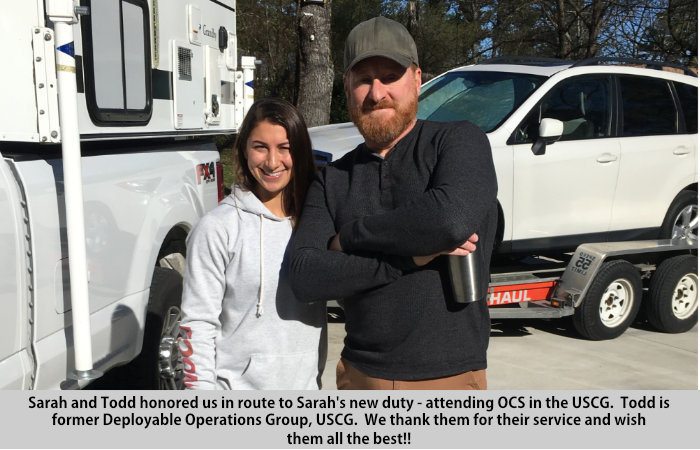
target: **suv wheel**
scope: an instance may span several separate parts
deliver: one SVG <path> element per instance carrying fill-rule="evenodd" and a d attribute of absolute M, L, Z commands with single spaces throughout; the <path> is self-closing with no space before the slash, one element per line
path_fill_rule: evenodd
<path fill-rule="evenodd" d="M 685 190 L 681 192 L 674 200 L 667 213 L 661 228 L 661 238 L 668 239 L 680 239 L 685 240 L 691 245 L 697 243 L 698 223 L 698 196 L 697 192 Z"/>
<path fill-rule="evenodd" d="M 573 322 L 575 328 L 584 337 L 591 340 L 602 340 L 615 338 L 623 334 L 635 318 L 641 304 L 642 283 L 640 275 L 636 268 L 627 261 L 619 260 L 605 262 L 591 283 L 590 287 L 583 301 L 575 311 Z"/>

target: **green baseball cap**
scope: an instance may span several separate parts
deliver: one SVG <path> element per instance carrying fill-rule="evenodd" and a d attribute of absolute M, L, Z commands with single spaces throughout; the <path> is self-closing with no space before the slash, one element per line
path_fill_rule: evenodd
<path fill-rule="evenodd" d="M 415 42 L 405 27 L 396 21 L 379 16 L 360 23 L 351 30 L 345 42 L 344 61 L 346 75 L 359 61 L 375 56 L 385 57 L 395 61 L 403 67 L 407 67 L 413 63 L 418 65 L 418 57 Z"/>

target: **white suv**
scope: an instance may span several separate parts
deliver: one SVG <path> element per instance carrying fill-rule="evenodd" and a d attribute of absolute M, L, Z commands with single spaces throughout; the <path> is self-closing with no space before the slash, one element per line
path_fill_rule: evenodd
<path fill-rule="evenodd" d="M 500 253 L 512 253 L 572 250 L 580 243 L 663 238 L 697 239 L 697 185 L 698 181 L 697 138 L 697 77 L 686 69 L 686 74 L 622 65 L 600 64 L 612 62 L 605 57 L 575 63 L 560 61 L 493 61 L 451 70 L 425 83 L 419 98 L 418 118 L 437 121 L 469 120 L 485 131 L 490 141 L 499 184 L 500 230 Z M 335 160 L 364 140 L 352 124 L 337 124 L 313 128 L 310 132 L 315 149 L 331 153 Z"/>

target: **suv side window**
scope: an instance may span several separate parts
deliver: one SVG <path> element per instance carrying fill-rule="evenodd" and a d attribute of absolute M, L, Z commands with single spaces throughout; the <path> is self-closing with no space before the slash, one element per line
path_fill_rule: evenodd
<path fill-rule="evenodd" d="M 533 110 L 516 131 L 515 144 L 533 143 L 537 139 L 540 121 L 544 118 L 551 118 L 561 120 L 564 125 L 564 131 L 560 141 L 588 139 L 610 136 L 611 124 L 611 83 L 607 76 L 582 76 L 565 80 L 553 88 Z"/>
<path fill-rule="evenodd" d="M 694 134 L 698 132 L 698 91 L 697 87 L 687 84 L 678 82 L 674 82 L 677 94 L 680 101 L 685 121 L 685 131 L 689 134 Z"/>
<path fill-rule="evenodd" d="M 646 77 L 620 76 L 619 78 L 621 91 L 623 124 L 622 129 L 623 136 L 639 136 L 677 134 L 678 116 L 669 84 L 666 80 Z"/>

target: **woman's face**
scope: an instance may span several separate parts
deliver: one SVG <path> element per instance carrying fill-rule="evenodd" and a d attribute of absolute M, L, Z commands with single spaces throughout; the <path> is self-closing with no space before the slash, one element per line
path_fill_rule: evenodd
<path fill-rule="evenodd" d="M 252 131 L 246 143 L 246 157 L 249 170 L 257 182 L 256 194 L 264 202 L 279 196 L 291 180 L 293 163 L 291 155 L 289 142 L 285 128 L 266 120 L 259 123 Z"/>

